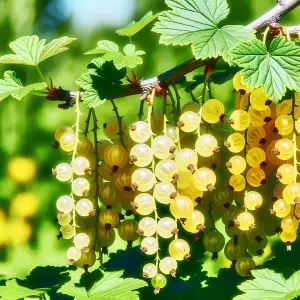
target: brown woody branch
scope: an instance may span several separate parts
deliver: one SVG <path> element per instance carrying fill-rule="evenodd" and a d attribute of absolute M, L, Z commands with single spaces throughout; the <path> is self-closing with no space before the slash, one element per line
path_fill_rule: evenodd
<path fill-rule="evenodd" d="M 123 88 L 121 92 L 117 94 L 111 94 L 107 99 L 114 99 L 126 97 L 128 96 L 142 94 L 141 99 L 145 99 L 153 87 L 159 86 L 166 89 L 178 79 L 195 70 L 203 66 L 210 65 L 214 66 L 221 57 L 203 60 L 193 58 L 157 76 L 141 81 L 140 86 L 130 85 L 132 84 L 123 85 Z M 247 28 L 252 29 L 259 30 L 268 26 L 272 23 L 275 24 L 285 15 L 295 8 L 300 5 L 300 0 L 278 0 L 275 6 L 267 12 L 246 26 Z M 285 33 L 287 30 L 291 36 L 297 35 L 300 28 L 300 24 L 295 26 L 289 26 L 284 29 Z M 68 98 L 72 98 L 73 93 L 75 92 L 63 90 L 65 94 L 69 94 Z M 51 100 L 62 100 L 57 98 Z"/>

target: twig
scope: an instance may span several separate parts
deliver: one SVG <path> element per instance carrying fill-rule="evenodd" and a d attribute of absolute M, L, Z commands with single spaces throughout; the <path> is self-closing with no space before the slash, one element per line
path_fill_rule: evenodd
<path fill-rule="evenodd" d="M 285 33 L 286 31 L 288 32 L 290 36 L 297 36 L 298 38 L 298 34 L 300 30 L 300 25 L 296 25 L 292 26 L 288 26 L 284 29 Z"/>
<path fill-rule="evenodd" d="M 175 82 L 175 81 L 189 73 L 201 67 L 208 65 L 213 65 L 221 58 L 219 57 L 215 58 L 211 58 L 203 60 L 193 58 L 160 74 L 160 75 L 147 79 L 141 81 L 139 86 L 133 85 L 131 84 L 127 85 L 123 85 L 121 93 L 116 94 L 112 94 L 107 97 L 108 100 L 126 97 L 132 95 L 142 94 L 142 90 L 141 86 L 147 86 L 148 82 L 152 84 L 155 83 L 161 87 L 166 89 Z M 274 7 L 264 14 L 246 26 L 247 28 L 257 30 L 261 29 L 267 26 L 272 23 L 276 23 L 285 15 L 295 8 L 300 5 L 300 0 L 278 0 L 278 3 Z M 287 27 L 287 29 L 290 33 L 290 35 L 295 35 L 298 26 L 293 26 Z M 70 91 L 64 90 L 66 99 L 70 98 L 75 91 Z M 63 99 L 53 98 L 52 100 L 65 100 Z M 149 96 L 151 92 L 151 89 L 149 89 Z M 143 97 L 148 97 L 145 93 Z"/>
<path fill-rule="evenodd" d="M 300 5 L 300 0 L 278 0 L 276 5 L 274 7 L 264 14 L 246 26 L 247 28 L 259 30 L 267 26 L 271 23 L 276 22 L 276 23 L 285 15 L 295 8 Z"/>

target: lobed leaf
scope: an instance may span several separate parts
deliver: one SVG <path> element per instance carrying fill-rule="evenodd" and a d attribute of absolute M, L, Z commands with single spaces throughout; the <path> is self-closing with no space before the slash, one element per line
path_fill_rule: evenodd
<path fill-rule="evenodd" d="M 227 17 L 229 13 L 229 9 L 226 0 L 167 0 L 166 4 L 172 9 L 162 13 L 158 18 L 159 20 L 154 26 L 153 31 L 161 34 L 160 39 L 160 43 L 167 45 L 185 45 L 192 44 L 192 52 L 197 59 L 215 58 L 219 56 L 223 56 L 224 60 L 232 64 L 231 58 L 228 54 L 229 50 L 238 43 L 244 41 L 248 41 L 254 38 L 255 31 L 242 26 L 234 25 L 219 27 L 219 23 Z"/>
<path fill-rule="evenodd" d="M 253 280 L 247 280 L 237 287 L 245 293 L 234 298 L 234 300 L 257 300 L 264 299 L 268 300 L 272 299 L 285 300 L 294 299 L 295 297 L 300 295 L 300 271 L 295 272 L 290 278 L 286 279 L 281 274 L 269 269 L 263 269 L 259 270 L 252 270 L 251 272 L 255 279 Z"/>
<path fill-rule="evenodd" d="M 98 42 L 96 48 L 92 50 L 85 53 L 86 54 L 103 54 L 102 58 L 106 61 L 112 61 L 117 69 L 121 69 L 127 67 L 132 69 L 138 65 L 144 63 L 140 56 L 146 53 L 140 50 L 136 51 L 135 45 L 131 44 L 127 44 L 123 49 L 123 53 L 119 50 L 119 46 L 115 43 L 107 40 L 103 40 Z"/>
<path fill-rule="evenodd" d="M 242 73 L 242 79 L 244 83 L 250 87 L 257 88 L 262 87 L 270 99 L 277 103 L 282 97 L 288 89 L 300 92 L 300 47 L 291 41 L 287 41 L 285 37 L 279 36 L 266 44 L 256 38 L 250 42 L 244 43 L 239 43 L 229 52 L 234 62 L 239 66 L 243 68 Z"/>
<path fill-rule="evenodd" d="M 110 94 L 117 93 L 121 90 L 122 83 L 121 79 L 125 78 L 126 72 L 125 68 L 118 70 L 112 62 L 107 62 L 102 57 L 92 60 L 92 63 L 88 67 L 89 71 L 83 74 L 77 79 L 76 84 L 84 90 L 82 98 L 84 104 L 89 108 L 94 108 L 104 103 Z"/>
<path fill-rule="evenodd" d="M 158 14 L 153 15 L 153 14 L 152 10 L 145 15 L 137 22 L 133 21 L 130 23 L 125 27 L 116 31 L 116 33 L 122 36 L 126 36 L 131 37 L 140 31 L 151 22 L 155 19 L 157 18 Z"/>
<path fill-rule="evenodd" d="M 45 82 L 37 83 L 25 86 L 25 88 L 22 84 L 19 78 L 17 78 L 15 72 L 11 71 L 6 71 L 4 74 L 4 79 L 0 79 L 0 101 L 1 101 L 10 96 L 14 97 L 18 100 L 20 100 L 33 90 L 43 90 L 47 85 Z"/>
<path fill-rule="evenodd" d="M 0 64 L 19 64 L 37 66 L 41 62 L 50 57 L 65 51 L 69 49 L 65 46 L 69 44 L 77 38 L 64 37 L 53 40 L 47 44 L 45 39 L 40 40 L 39 37 L 34 35 L 35 36 L 24 36 L 19 38 L 13 42 L 8 45 L 15 54 L 4 55 L 0 57 Z"/>
<path fill-rule="evenodd" d="M 91 289 L 87 292 L 84 288 L 76 286 L 74 282 L 69 282 L 63 285 L 57 292 L 68 295 L 74 297 L 75 300 L 82 300 L 86 299 L 95 300 L 125 300 L 129 299 L 133 300 L 137 300 L 139 299 L 138 295 L 140 294 L 136 290 L 145 286 L 148 286 L 146 282 L 142 280 L 131 278 L 120 278 L 124 271 L 118 271 L 114 272 L 105 272 L 102 278 L 93 285 Z"/>
<path fill-rule="evenodd" d="M 6 281 L 6 285 L 4 286 L 0 286 L 0 295 L 2 299 L 9 300 L 14 300 L 21 299 L 26 297 L 39 296 L 43 294 L 45 294 L 45 292 L 41 290 L 33 290 L 19 285 L 15 279 L 11 280 Z"/>

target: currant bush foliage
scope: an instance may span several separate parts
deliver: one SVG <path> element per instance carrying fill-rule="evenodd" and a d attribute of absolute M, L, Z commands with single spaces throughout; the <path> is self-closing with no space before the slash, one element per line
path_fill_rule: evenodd
<path fill-rule="evenodd" d="M 95 300 L 104 300 L 108 299 L 113 300 L 128 300 L 126 299 L 139 300 L 137 289 L 147 286 L 146 282 L 142 280 L 131 278 L 121 278 L 123 271 L 118 271 L 116 272 L 105 272 L 102 278 L 93 285 L 88 291 L 83 287 L 79 287 L 74 284 L 75 283 L 69 282 L 63 285 L 57 292 L 68 295 L 74 297 L 74 300 L 82 300 L 86 299 Z"/>
<path fill-rule="evenodd" d="M 154 16 L 152 11 L 151 11 L 146 14 L 138 21 L 137 22 L 133 21 L 130 23 L 125 27 L 116 31 L 117 34 L 123 36 L 131 37 L 140 31 L 151 22 L 156 19 L 159 14 L 154 14 Z"/>
<path fill-rule="evenodd" d="M 45 82 L 30 84 L 32 85 L 23 86 L 20 79 L 17 77 L 15 72 L 13 71 L 6 71 L 4 74 L 4 79 L 0 79 L 0 101 L 1 101 L 10 96 L 18 100 L 20 100 L 25 96 L 32 91 L 36 91 L 43 90 L 48 86 Z"/>
<path fill-rule="evenodd" d="M 164 12 L 158 17 L 159 21 L 154 26 L 153 31 L 161 34 L 160 43 L 168 45 L 187 45 L 192 44 L 192 51 L 196 59 L 204 59 L 214 57 L 222 56 L 224 60 L 231 64 L 233 63 L 228 53 L 231 48 L 239 42 L 248 41 L 254 38 L 255 31 L 244 27 L 245 26 L 229 25 L 220 27 L 219 23 L 225 19 L 229 13 L 228 5 L 226 0 L 197 0 L 193 1 L 179 0 L 167 0 L 166 3 L 171 10 Z"/>
<path fill-rule="evenodd" d="M 300 90 L 300 47 L 291 41 L 287 41 L 285 37 L 280 36 L 273 39 L 265 45 L 262 41 L 255 39 L 250 42 L 244 43 L 240 43 L 230 51 L 231 58 L 237 65 L 243 68 L 242 72 L 243 82 L 248 86 L 252 88 L 257 88 L 262 87 L 270 99 L 277 103 L 282 99 L 288 89 L 298 91 Z"/>
<path fill-rule="evenodd" d="M 238 288 L 245 293 L 234 299 L 292 299 L 300 294 L 299 271 L 287 279 L 269 269 L 253 270 L 257 265 L 252 257 L 263 255 L 269 245 L 268 237 L 277 233 L 288 251 L 296 240 L 300 213 L 300 188 L 298 166 L 300 119 L 300 48 L 287 36 L 268 36 L 266 31 L 263 41 L 255 38 L 255 30 L 235 25 L 220 26 L 229 14 L 227 0 L 165 0 L 169 10 L 158 15 L 149 12 L 139 21 L 117 31 L 119 35 L 129 37 L 130 42 L 123 47 L 109 40 L 99 40 L 96 48 L 85 53 L 98 56 L 87 66 L 87 71 L 76 80 L 79 90 L 73 93 L 42 82 L 24 86 L 13 71 L 6 71 L 0 83 L 0 101 L 10 96 L 20 100 L 26 95 L 38 93 L 50 100 L 59 100 L 62 90 L 67 95 L 68 107 L 75 106 L 75 124 L 59 127 L 55 133 L 55 145 L 73 156 L 71 160 L 57 165 L 51 172 L 60 182 L 70 182 L 71 193 L 57 198 L 57 220 L 60 226 L 60 237 L 71 240 L 73 244 L 66 252 L 68 263 L 80 268 L 70 272 L 71 280 L 56 287 L 60 294 L 68 295 L 78 300 L 89 299 L 138 299 L 138 289 L 147 286 L 146 280 L 123 278 L 123 272 L 100 272 L 97 257 L 101 261 L 116 239 L 116 232 L 129 248 L 141 238 L 140 249 L 149 259 L 138 271 L 150 281 L 156 295 L 160 292 L 177 273 L 182 274 L 179 265 L 194 256 L 197 243 L 190 242 L 200 238 L 204 249 L 211 254 L 212 260 L 217 260 L 221 251 L 240 277 L 254 276 L 254 280 L 244 282 Z M 154 81 L 162 76 L 141 83 L 132 70 L 143 63 L 144 51 L 136 49 L 130 38 L 159 16 L 152 30 L 160 34 L 160 43 L 167 45 L 190 45 L 195 58 L 206 63 L 204 72 L 190 84 L 185 78 L 170 85 Z M 63 37 L 47 43 L 36 36 L 24 36 L 11 43 L 10 48 L 14 53 L 0 57 L 1 64 L 22 64 L 34 66 L 43 79 L 38 63 L 65 50 L 74 38 Z M 142 90 L 148 107 L 147 118 L 143 118 L 143 101 L 138 112 L 139 120 L 127 126 L 114 101 L 127 87 Z M 5 299 L 40 297 L 48 298 L 48 289 L 29 289 L 16 280 L 9 280 L 0 289 L 0 296 Z M 222 83 L 233 78 L 235 98 L 229 111 L 222 101 L 214 99 L 212 83 Z M 103 123 L 103 131 L 107 138 L 99 141 L 96 108 L 108 100 L 112 103 L 114 114 Z M 97 281 L 90 282 L 89 289 L 82 284 L 80 267 L 90 274 L 93 266 L 102 274 Z M 181 107 L 181 92 L 178 88 L 179 84 L 186 86 L 192 100 Z M 85 131 L 80 128 L 81 104 L 88 108 Z M 218 72 L 215 62 L 222 58 L 226 63 L 226 71 Z M 203 83 L 202 95 L 195 96 L 191 90 Z M 157 111 L 154 102 L 162 101 L 163 111 Z M 288 90 L 293 98 L 281 101 Z M 190 276 L 191 272 L 184 271 L 181 277 Z M 89 138 L 89 131 L 93 131 L 93 142 Z M 155 83 L 145 87 L 150 81 Z M 224 225 L 221 230 L 218 223 Z M 125 85 L 125 78 L 130 84 Z"/>
<path fill-rule="evenodd" d="M 122 87 L 122 80 L 126 75 L 126 69 L 124 68 L 118 70 L 115 66 L 113 62 L 107 62 L 104 58 L 100 57 L 92 60 L 92 61 L 88 66 L 88 71 L 80 76 L 76 82 L 77 85 L 84 90 L 83 94 L 82 99 L 87 108 L 94 108 L 104 103 L 111 94 L 114 93 L 116 94 L 121 91 Z"/>
<path fill-rule="evenodd" d="M 252 270 L 251 273 L 254 278 L 253 280 L 247 280 L 237 287 L 245 293 L 235 297 L 234 300 L 246 300 L 273 299 L 286 299 L 284 300 L 294 299 L 300 295 L 300 271 L 295 272 L 290 277 L 286 279 L 282 274 L 269 269 L 262 269 L 258 270 Z"/>
<path fill-rule="evenodd" d="M 119 46 L 115 43 L 107 40 L 97 42 L 97 48 L 87 52 L 84 54 L 103 54 L 102 58 L 106 61 L 112 61 L 117 69 L 128 68 L 133 69 L 138 65 L 144 63 L 140 56 L 145 54 L 145 52 L 140 50 L 136 50 L 135 45 L 131 44 L 127 44 L 123 49 L 123 53 L 119 50 Z"/>
<path fill-rule="evenodd" d="M 39 65 L 39 63 L 55 55 L 68 50 L 67 45 L 77 39 L 75 38 L 63 37 L 56 39 L 52 41 L 47 44 L 45 39 L 40 40 L 38 36 L 24 36 L 19 38 L 13 42 L 9 45 L 11 49 L 15 54 L 11 54 L 5 55 L 0 57 L 0 64 L 19 64 L 37 66 Z"/>

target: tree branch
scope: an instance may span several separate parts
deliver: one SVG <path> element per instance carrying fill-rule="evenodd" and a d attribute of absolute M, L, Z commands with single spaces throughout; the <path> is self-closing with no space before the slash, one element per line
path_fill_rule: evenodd
<path fill-rule="evenodd" d="M 293 25 L 295 26 L 290 26 L 286 27 L 286 31 L 288 32 L 290 36 L 297 36 L 298 38 L 298 34 L 300 30 L 300 25 Z"/>
<path fill-rule="evenodd" d="M 140 86 L 130 85 L 132 84 L 123 85 L 123 88 L 121 92 L 117 94 L 113 94 L 109 95 L 108 100 L 120 98 L 135 95 L 142 95 L 141 99 L 145 99 L 150 94 L 153 87 L 159 86 L 167 90 L 170 85 L 180 78 L 193 71 L 203 66 L 210 65 L 214 66 L 220 57 L 215 58 L 210 58 L 205 60 L 193 58 L 155 77 L 154 77 L 140 81 Z M 278 0 L 275 6 L 267 12 L 246 26 L 247 28 L 252 29 L 259 30 L 273 23 L 277 23 L 282 17 L 295 8 L 300 5 L 300 0 Z M 288 31 L 291 36 L 297 35 L 300 28 L 300 25 L 286 27 L 283 31 Z M 74 91 L 62 90 L 65 92 L 66 98 L 72 98 Z M 59 99 L 53 98 L 50 100 L 61 100 L 68 101 L 64 99 Z"/>
<path fill-rule="evenodd" d="M 266 27 L 271 23 L 278 23 L 279 20 L 285 15 L 295 8 L 300 5 L 300 0 L 278 0 L 276 5 L 274 7 L 264 14 L 246 26 L 248 28 L 254 29 L 258 30 Z"/>

